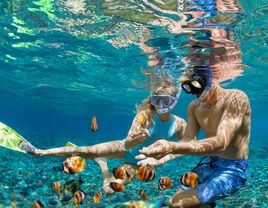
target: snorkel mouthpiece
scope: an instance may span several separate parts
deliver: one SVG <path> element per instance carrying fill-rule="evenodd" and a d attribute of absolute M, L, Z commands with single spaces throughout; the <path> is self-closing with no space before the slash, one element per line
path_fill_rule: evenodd
<path fill-rule="evenodd" d="M 157 114 L 162 115 L 164 115 L 170 113 L 175 107 L 177 103 L 177 100 L 175 100 L 173 104 L 170 106 L 166 108 L 161 108 L 157 109 Z"/>

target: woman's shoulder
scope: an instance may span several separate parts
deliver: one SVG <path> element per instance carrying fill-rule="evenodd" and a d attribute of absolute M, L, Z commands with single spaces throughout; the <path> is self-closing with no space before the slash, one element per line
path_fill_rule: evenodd
<path fill-rule="evenodd" d="M 179 125 L 186 125 L 186 121 L 182 118 L 173 114 L 174 122 Z"/>
<path fill-rule="evenodd" d="M 184 134 L 187 124 L 185 120 L 184 119 L 179 117 L 175 115 L 173 115 L 174 119 L 174 123 L 176 135 L 180 138 L 182 138 Z"/>

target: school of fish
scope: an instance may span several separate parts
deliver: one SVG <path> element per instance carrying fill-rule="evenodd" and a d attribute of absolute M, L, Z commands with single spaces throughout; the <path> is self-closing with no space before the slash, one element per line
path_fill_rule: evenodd
<path fill-rule="evenodd" d="M 83 182 L 81 178 L 77 179 L 74 179 L 67 182 L 62 185 L 59 181 L 52 182 L 52 189 L 58 192 L 59 199 L 64 203 L 69 203 L 73 199 L 74 206 L 77 208 L 81 205 L 86 198 L 86 193 L 82 191 L 80 187 Z M 146 164 L 148 165 L 141 166 L 136 169 L 133 175 L 133 170 L 127 166 L 123 166 L 118 168 L 113 168 L 113 176 L 117 179 L 123 180 L 127 179 L 129 183 L 135 175 L 138 180 L 151 181 L 155 179 L 156 175 L 155 169 L 153 165 Z M 67 158 L 63 163 L 62 171 L 69 174 L 74 174 L 79 173 L 83 171 L 86 165 L 86 161 L 83 158 L 76 156 Z M 180 181 L 183 185 L 194 188 L 198 183 L 198 175 L 193 172 L 189 172 L 182 175 Z M 173 187 L 173 183 L 170 177 L 160 177 L 158 184 L 158 189 L 163 190 L 169 189 Z M 124 192 L 126 187 L 122 184 L 117 182 L 112 182 L 108 185 L 116 192 Z M 103 198 L 103 194 L 99 191 L 94 192 L 93 200 L 95 204 L 100 203 Z M 147 118 L 146 115 L 143 111 L 138 117 L 138 121 L 143 127 L 146 123 Z M 95 116 L 93 116 L 91 122 L 91 131 L 96 132 L 98 128 L 97 120 Z M 32 205 L 32 208 L 43 208 L 45 207 L 40 200 L 36 200 Z M 148 195 L 142 188 L 139 193 L 141 200 L 148 200 Z M 136 203 L 145 205 L 141 202 L 129 202 L 124 205 L 134 205 Z M 74 146 L 70 141 L 67 146 Z"/>

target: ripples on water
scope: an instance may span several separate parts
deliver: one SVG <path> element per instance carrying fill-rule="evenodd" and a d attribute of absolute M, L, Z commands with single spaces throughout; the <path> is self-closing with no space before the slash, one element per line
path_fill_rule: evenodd
<path fill-rule="evenodd" d="M 0 72 L 2 87 L 6 96 L 15 95 L 16 99 L 27 99 L 33 102 L 46 104 L 58 109 L 64 107 L 68 110 L 78 114 L 87 111 L 89 105 L 93 105 L 93 99 L 98 103 L 102 103 L 108 100 L 112 103 L 110 107 L 114 109 L 121 108 L 122 112 L 128 114 L 132 103 L 138 102 L 146 96 L 148 88 L 160 78 L 171 79 L 177 79 L 183 68 L 189 66 L 189 57 L 202 51 L 215 60 L 208 60 L 203 57 L 203 62 L 211 61 L 215 72 L 214 77 L 220 81 L 229 80 L 242 75 L 241 56 L 240 45 L 238 41 L 247 43 L 245 56 L 252 53 L 259 54 L 251 58 L 247 58 L 247 65 L 252 63 L 253 66 L 260 63 L 265 67 L 266 59 L 263 47 L 258 48 L 253 44 L 257 43 L 256 38 L 265 45 L 266 29 L 264 25 L 256 30 L 254 24 L 248 25 L 249 29 L 245 27 L 246 20 L 252 21 L 257 19 L 261 23 L 265 17 L 265 1 L 261 7 L 250 2 L 243 2 L 248 9 L 257 8 L 251 13 L 243 14 L 241 7 L 234 1 L 221 1 L 214 14 L 204 15 L 204 11 L 213 8 L 213 4 L 198 6 L 185 2 L 178 7 L 175 1 L 148 1 L 112 1 L 104 0 L 88 1 L 78 0 L 60 1 L 44 0 L 28 1 L 15 0 L 0 2 L 1 13 L 0 20 L 2 28 L 1 33 L 1 54 L 0 59 L 2 68 Z M 161 57 L 161 63 L 153 62 L 154 56 Z M 252 75 L 258 75 L 262 72 L 251 70 Z M 218 25 L 226 25 L 226 29 L 219 29 Z M 208 34 L 213 32 L 214 36 L 210 39 Z M 199 49 L 193 47 L 190 45 L 200 45 Z M 198 36 L 201 32 L 203 36 L 203 41 Z M 205 20 L 207 26 L 201 26 Z M 217 34 L 228 33 L 217 37 Z M 239 11 L 243 15 L 233 13 Z M 127 99 L 121 97 L 126 94 Z M 125 103 L 123 107 L 120 103 Z M 253 64 L 252 59 L 256 60 Z M 242 19 L 242 23 L 238 22 Z"/>
<path fill-rule="evenodd" d="M 147 95 L 149 90 L 163 81 L 177 82 L 179 76 L 183 71 L 195 68 L 201 69 L 209 65 L 214 81 L 226 84 L 232 83 L 236 78 L 242 76 L 249 77 L 258 82 L 243 82 L 243 87 L 257 105 L 268 101 L 262 98 L 268 96 L 267 85 L 267 52 L 267 1 L 241 1 L 241 6 L 237 1 L 220 0 L 216 6 L 211 0 L 207 4 L 197 5 L 188 1 L 180 1 L 179 6 L 175 0 L 120 0 L 116 1 L 108 0 L 58 0 L 5 0 L 0 2 L 0 33 L 1 43 L 0 58 L 0 78 L 2 99 L 11 100 L 18 103 L 26 100 L 35 104 L 39 104 L 75 114 L 83 114 L 93 107 L 99 104 L 105 105 L 107 112 L 131 115 L 134 103 L 138 103 Z M 7 177 L 4 178 L 5 195 L 1 195 L 1 201 L 9 201 L 12 190 L 20 189 L 18 195 L 14 197 L 21 206 L 25 205 L 29 207 L 31 203 L 23 201 L 24 195 L 33 201 L 37 196 L 46 194 L 47 205 L 51 207 L 56 206 L 58 202 L 49 188 L 43 185 L 47 179 L 46 171 L 40 170 L 36 171 L 36 166 L 32 167 L 28 177 L 24 181 L 27 186 L 21 182 L 24 164 L 18 171 L 16 179 L 17 184 Z M 251 207 L 254 203 L 258 207 L 263 207 L 267 198 L 267 188 L 258 177 L 267 177 L 258 171 L 251 171 L 252 179 L 247 188 L 257 186 L 259 187 L 249 194 L 248 189 L 243 189 L 237 198 L 231 196 L 226 203 L 231 203 L 235 206 Z M 119 200 L 118 195 L 110 199 L 105 199 L 105 204 L 113 203 Z M 30 180 L 32 173 L 36 172 L 39 180 L 37 184 Z M 261 162 L 253 168 L 262 169 L 268 169 L 266 165 Z M 29 187 L 37 190 L 28 197 Z M 254 160 L 260 160 L 260 156 L 255 151 Z M 4 166 L 0 169 L 8 173 L 10 169 Z M 93 184 L 100 182 L 100 178 L 96 178 Z M 158 195 L 159 191 L 154 190 L 154 196 Z M 219 202 L 224 207 L 228 206 L 223 202 Z M 6 192 L 8 187 L 12 187 L 10 192 Z M 254 195 L 257 190 L 263 193 Z M 126 196 L 125 201 L 132 199 Z M 46 161 L 50 164 L 56 161 Z M 250 201 L 245 197 L 251 197 Z M 93 177 L 92 171 L 89 175 Z"/>

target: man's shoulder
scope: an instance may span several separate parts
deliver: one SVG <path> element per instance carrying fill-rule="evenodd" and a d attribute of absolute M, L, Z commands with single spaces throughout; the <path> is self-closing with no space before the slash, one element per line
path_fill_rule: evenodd
<path fill-rule="evenodd" d="M 192 100 L 194 101 L 191 101 L 188 107 L 187 112 L 188 116 L 193 115 L 196 110 L 196 109 L 198 106 L 198 101 L 196 100 Z"/>
<path fill-rule="evenodd" d="M 234 94 L 238 94 L 244 96 L 248 97 L 247 96 L 246 93 L 243 91 L 239 89 L 225 89 L 226 91 L 230 91 L 230 93 Z"/>
<path fill-rule="evenodd" d="M 191 111 L 195 109 L 198 105 L 199 101 L 195 99 L 196 100 L 191 101 L 188 107 L 188 110 L 192 110 Z"/>
<path fill-rule="evenodd" d="M 229 92 L 227 94 L 227 98 L 232 99 L 230 100 L 234 99 L 238 101 L 247 101 L 249 100 L 247 94 L 241 90 L 237 89 L 230 89 L 225 91 Z"/>
<path fill-rule="evenodd" d="M 249 99 L 246 93 L 241 90 L 237 89 L 230 89 L 226 96 L 225 100 L 225 104 L 229 106 L 237 107 L 250 108 L 250 104 Z"/>

